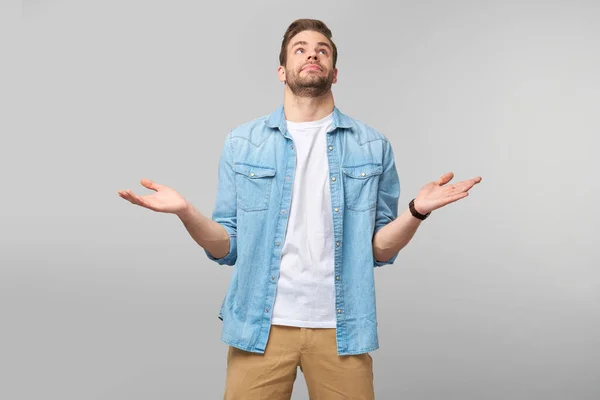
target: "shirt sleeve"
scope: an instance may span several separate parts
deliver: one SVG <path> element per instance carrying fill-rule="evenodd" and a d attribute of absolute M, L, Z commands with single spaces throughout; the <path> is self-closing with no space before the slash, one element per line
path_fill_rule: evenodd
<path fill-rule="evenodd" d="M 218 184 L 217 195 L 214 210 L 212 215 L 212 219 L 224 227 L 229 235 L 230 241 L 229 253 L 221 258 L 214 258 L 208 251 L 204 250 L 208 258 L 222 265 L 234 265 L 237 259 L 237 201 L 235 179 L 235 173 L 232 166 L 232 156 L 231 133 L 226 138 L 220 157 L 218 171 Z"/>
<path fill-rule="evenodd" d="M 383 169 L 379 179 L 378 194 L 376 210 L 376 216 L 374 232 L 373 236 L 383 227 L 394 220 L 398 217 L 398 203 L 400 192 L 400 183 L 395 163 L 394 154 L 390 143 L 386 140 L 384 144 Z M 378 261 L 373 257 L 374 267 L 380 267 L 387 264 L 393 264 L 398 255 L 398 252 L 388 260 L 382 261 Z"/>

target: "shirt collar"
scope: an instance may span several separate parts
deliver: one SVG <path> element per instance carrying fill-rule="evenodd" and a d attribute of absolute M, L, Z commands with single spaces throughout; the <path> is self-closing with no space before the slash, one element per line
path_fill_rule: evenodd
<path fill-rule="evenodd" d="M 286 124 L 285 119 L 284 108 L 281 104 L 276 110 L 269 115 L 265 122 L 268 127 L 274 128 L 278 128 L 282 133 L 286 133 Z M 349 117 L 340 112 L 338 108 L 334 106 L 333 115 L 333 126 L 332 130 L 339 128 L 351 128 L 353 125 Z"/>

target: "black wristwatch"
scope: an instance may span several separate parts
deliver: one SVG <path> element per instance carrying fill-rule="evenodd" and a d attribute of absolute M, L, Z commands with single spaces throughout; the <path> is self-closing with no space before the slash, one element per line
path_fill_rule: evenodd
<path fill-rule="evenodd" d="M 420 219 L 420 220 L 424 220 L 432 213 L 430 212 L 425 215 L 421 214 L 415 209 L 414 204 L 415 199 L 413 199 L 409 204 L 409 208 L 411 213 L 414 217 Z"/>

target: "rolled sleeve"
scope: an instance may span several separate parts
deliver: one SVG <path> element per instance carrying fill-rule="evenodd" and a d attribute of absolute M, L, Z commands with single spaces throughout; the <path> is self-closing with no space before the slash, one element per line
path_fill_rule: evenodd
<path fill-rule="evenodd" d="M 234 265 L 236 261 L 237 257 L 237 236 L 230 228 L 223 224 L 220 224 L 225 228 L 229 235 L 230 242 L 229 243 L 229 251 L 227 255 L 220 258 L 216 258 L 213 256 L 205 249 L 204 250 L 206 254 L 209 259 L 216 262 L 221 265 Z"/>
<path fill-rule="evenodd" d="M 218 187 L 214 211 L 211 218 L 225 228 L 230 238 L 229 254 L 221 258 L 214 258 L 205 248 L 205 252 L 208 258 L 222 265 L 234 265 L 237 259 L 237 198 L 235 180 L 235 173 L 232 166 L 232 160 L 231 133 L 226 138 L 220 157 L 218 173 Z"/>
<path fill-rule="evenodd" d="M 400 183 L 395 163 L 394 154 L 390 143 L 386 140 L 384 144 L 383 171 L 379 178 L 379 182 L 377 203 L 375 225 L 373 237 L 383 227 L 394 220 L 398 217 L 398 202 L 400 194 Z M 398 256 L 398 252 L 387 261 L 377 261 L 373 256 L 373 262 L 375 267 L 380 267 L 387 264 L 393 264 Z"/>

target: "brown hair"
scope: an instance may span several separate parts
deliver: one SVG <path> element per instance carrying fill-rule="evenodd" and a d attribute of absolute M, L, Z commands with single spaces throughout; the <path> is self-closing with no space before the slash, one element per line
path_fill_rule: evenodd
<path fill-rule="evenodd" d="M 298 19 L 291 23 L 284 34 L 279 57 L 280 66 L 285 66 L 287 61 L 287 48 L 289 43 L 294 36 L 303 31 L 309 30 L 318 32 L 324 35 L 328 39 L 332 46 L 333 66 L 335 68 L 337 60 L 337 48 L 335 44 L 332 40 L 332 32 L 322 21 L 313 19 Z"/>

